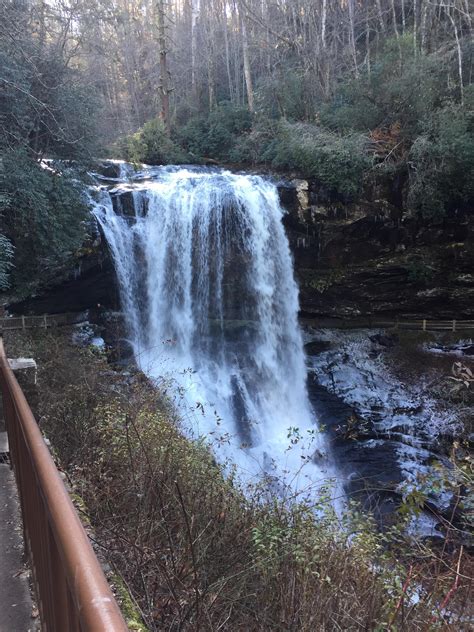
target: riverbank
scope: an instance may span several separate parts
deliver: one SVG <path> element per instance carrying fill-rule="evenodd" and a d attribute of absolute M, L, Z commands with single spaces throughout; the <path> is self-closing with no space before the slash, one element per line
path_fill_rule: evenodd
<path fill-rule="evenodd" d="M 332 629 L 336 624 L 349 631 L 361 625 L 374 629 L 391 619 L 406 630 L 426 630 L 426 621 L 434 617 L 433 626 L 444 617 L 437 610 L 454 582 L 459 549 L 453 540 L 447 548 L 430 549 L 427 542 L 396 532 L 380 534 L 370 526 L 370 520 L 354 509 L 348 513 L 343 527 L 330 513 L 315 520 L 312 506 L 281 506 L 275 498 L 268 506 L 261 497 L 242 495 L 237 486 L 225 481 L 204 443 L 185 440 L 169 405 L 169 392 L 154 389 L 144 376 L 129 369 L 113 370 L 100 349 L 90 345 L 92 338 L 82 337 L 81 347 L 71 343 L 72 331 L 9 333 L 5 344 L 15 353 L 33 355 L 38 363 L 38 381 L 41 396 L 37 407 L 42 428 L 50 439 L 59 462 L 70 477 L 74 492 L 84 499 L 100 548 L 121 576 L 138 602 L 148 629 L 192 629 L 199 620 L 204 628 L 263 630 L 284 628 L 301 630 Z M 450 606 L 459 617 L 466 616 L 466 587 L 462 580 Z M 443 628 L 458 632 L 460 619 L 451 614 Z M 461 563 L 463 575 L 470 575 L 468 556 L 463 552 Z M 401 588 L 413 566 L 405 593 Z M 405 608 L 396 607 L 402 597 Z M 314 506 L 321 507 L 320 497 Z"/>

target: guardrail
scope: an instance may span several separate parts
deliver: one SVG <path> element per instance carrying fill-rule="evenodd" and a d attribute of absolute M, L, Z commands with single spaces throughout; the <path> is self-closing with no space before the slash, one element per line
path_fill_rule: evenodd
<path fill-rule="evenodd" d="M 429 331 L 473 332 L 474 332 L 474 320 L 435 320 L 423 319 L 410 321 L 406 320 L 394 320 L 369 318 L 308 318 L 302 317 L 299 323 L 317 328 L 356 329 L 372 328 Z"/>
<path fill-rule="evenodd" d="M 338 317 L 322 318 L 312 318 L 300 317 L 300 323 L 319 328 L 354 329 L 367 328 L 385 328 L 430 331 L 451 331 L 455 332 L 466 331 L 474 331 L 474 320 L 440 320 L 432 319 L 406 320 L 402 319 L 394 320 L 365 317 L 343 318 Z M 88 312 L 66 313 L 47 315 L 49 314 L 30 316 L 19 316 L 4 318 L 0 318 L 0 331 L 21 330 L 36 328 L 48 328 L 56 326 L 70 325 L 82 322 L 88 318 Z M 251 321 L 228 320 L 229 325 L 250 324 Z"/>
<path fill-rule="evenodd" d="M 87 312 L 79 313 L 64 313 L 48 315 L 49 314 L 28 316 L 16 316 L 0 318 L 0 331 L 5 330 L 23 330 L 33 328 L 47 328 L 55 326 L 70 325 L 84 321 L 87 317 Z"/>
<path fill-rule="evenodd" d="M 128 629 L 84 529 L 24 395 L 10 367 L 0 337 L 0 382 L 3 398 L 4 413 L 9 441 L 11 459 L 18 488 L 22 512 L 26 551 L 31 565 L 43 632 L 124 632 Z"/>

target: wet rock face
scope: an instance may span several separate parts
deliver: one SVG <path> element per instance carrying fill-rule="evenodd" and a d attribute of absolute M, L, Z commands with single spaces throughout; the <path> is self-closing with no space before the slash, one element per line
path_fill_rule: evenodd
<path fill-rule="evenodd" d="M 474 217 L 466 211 L 453 212 L 438 223 L 408 217 L 402 212 L 400 200 L 386 191 L 367 191 L 366 199 L 356 202 L 336 198 L 312 181 L 290 180 L 279 184 L 280 198 L 287 212 L 284 221 L 290 240 L 300 291 L 301 310 L 304 314 L 323 317 L 390 316 L 436 319 L 468 319 L 474 316 Z"/>
<path fill-rule="evenodd" d="M 94 167 L 95 171 L 99 174 L 106 178 L 114 180 L 120 178 L 121 173 L 120 164 L 109 161 L 96 162 L 98 163 Z"/>
<path fill-rule="evenodd" d="M 281 179 L 277 184 L 281 202 L 286 210 L 284 221 L 293 255 L 296 275 L 299 284 L 301 312 L 310 317 L 354 317 L 361 316 L 442 319 L 474 319 L 474 215 L 460 212 L 451 214 L 440 223 L 429 223 L 406 217 L 401 210 L 402 198 L 398 191 L 373 189 L 366 192 L 365 198 L 356 202 L 336 196 L 314 181 L 297 178 Z M 75 269 L 66 280 L 50 284 L 41 297 L 27 300 L 12 306 L 14 312 L 53 313 L 65 311 L 79 311 L 99 304 L 114 308 L 118 305 L 115 275 L 106 245 L 97 234 L 96 244 L 79 258 Z M 117 185 L 110 191 L 115 211 L 132 220 L 136 213 L 147 213 L 145 198 L 137 187 L 118 180 L 123 177 L 124 164 L 104 162 L 97 169 L 104 178 L 117 181 Z"/>
<path fill-rule="evenodd" d="M 343 478 L 346 492 L 373 512 L 381 524 L 386 524 L 401 502 L 405 490 L 425 476 L 437 478 L 439 465 L 450 468 L 448 457 L 452 449 L 453 437 L 459 437 L 468 432 L 458 414 L 466 404 L 456 406 L 431 387 L 442 379 L 446 371 L 444 353 L 464 353 L 470 346 L 464 343 L 446 345 L 446 334 L 429 334 L 430 343 L 416 343 L 412 335 L 390 335 L 382 330 L 354 330 L 350 332 L 309 328 L 304 331 L 308 366 L 308 391 L 314 409 L 329 439 L 334 459 Z M 449 493 L 434 490 L 428 494 L 428 503 L 436 509 L 434 515 L 450 516 L 452 498 Z M 440 535 L 442 531 L 436 520 L 430 529 L 430 536 Z M 434 513 L 429 511 L 426 518 Z"/>
<path fill-rule="evenodd" d="M 135 217 L 135 206 L 134 201 L 133 194 L 132 190 L 121 190 L 123 191 L 111 192 L 111 197 L 113 205 L 114 211 L 119 215 L 130 217 Z"/>
<path fill-rule="evenodd" d="M 92 247 L 86 249 L 78 259 L 72 271 L 59 282 L 52 281 L 39 295 L 20 301 L 12 303 L 8 307 L 9 312 L 13 314 L 53 314 L 71 312 L 80 312 L 90 309 L 99 309 L 105 306 L 110 307 L 118 307 L 118 295 L 113 264 L 102 240 L 98 238 Z"/>

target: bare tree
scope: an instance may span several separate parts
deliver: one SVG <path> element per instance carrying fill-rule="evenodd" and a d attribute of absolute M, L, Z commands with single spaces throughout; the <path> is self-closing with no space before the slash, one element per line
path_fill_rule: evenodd
<path fill-rule="evenodd" d="M 162 120 L 168 135 L 171 133 L 170 107 L 170 94 L 171 90 L 169 86 L 169 74 L 167 56 L 166 18 L 165 7 L 165 0 L 157 0 L 156 11 L 159 54 L 160 80 L 159 88 L 160 92 L 161 108 L 160 116 Z"/>

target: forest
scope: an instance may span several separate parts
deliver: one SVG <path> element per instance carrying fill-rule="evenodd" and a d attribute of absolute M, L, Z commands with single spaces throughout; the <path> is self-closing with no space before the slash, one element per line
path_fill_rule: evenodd
<path fill-rule="evenodd" d="M 10 358 L 35 358 L 35 374 L 28 400 L 130 630 L 218 632 L 468 631 L 472 622 L 474 367 L 474 4 L 468 0 L 0 0 L 0 331 Z"/>
<path fill-rule="evenodd" d="M 34 248 L 36 262 L 51 270 L 81 242 L 81 203 L 72 183 L 37 168 L 42 157 L 87 161 L 107 155 L 140 163 L 196 163 L 211 160 L 224 164 L 263 165 L 312 177 L 349 199 L 359 196 L 366 181 L 408 181 L 404 204 L 409 213 L 433 218 L 466 204 L 472 195 L 474 161 L 473 130 L 473 42 L 472 7 L 468 0 L 380 0 L 328 2 L 324 0 L 219 0 L 70 2 L 2 0 L 0 11 L 2 187 L 0 231 L 3 246 L 0 279 L 4 288 L 12 274 L 16 282 L 32 277 L 15 244 L 25 241 Z M 50 231 L 62 234 L 47 245 L 42 236 Z M 52 208 L 45 209 L 45 196 L 54 189 Z M 35 227 L 35 239 L 21 228 L 24 223 Z M 28 193 L 18 191 L 25 179 L 31 182 Z M 61 219 L 54 210 L 59 203 L 66 210 Z"/>

